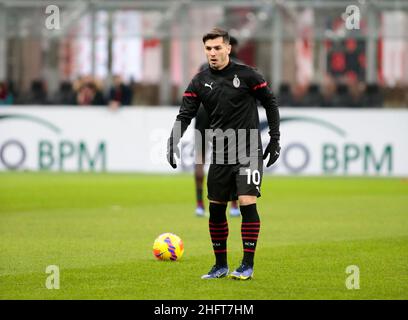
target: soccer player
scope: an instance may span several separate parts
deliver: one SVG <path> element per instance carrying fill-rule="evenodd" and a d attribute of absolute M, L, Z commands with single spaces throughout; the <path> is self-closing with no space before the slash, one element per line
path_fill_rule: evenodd
<path fill-rule="evenodd" d="M 209 169 L 207 183 L 209 206 L 209 229 L 215 257 L 215 264 L 208 273 L 202 276 L 203 279 L 221 278 L 227 276 L 234 279 L 248 280 L 253 277 L 254 258 L 260 227 L 260 221 L 256 204 L 260 192 L 263 169 L 263 159 L 270 157 L 266 165 L 270 166 L 278 159 L 280 152 L 280 117 L 276 100 L 263 77 L 251 67 L 231 61 L 229 55 L 231 49 L 228 32 L 215 27 L 212 31 L 203 36 L 204 49 L 210 67 L 199 73 L 192 79 L 183 96 L 182 103 L 167 144 L 167 160 L 173 168 L 177 167 L 175 155 L 179 156 L 178 143 L 191 121 L 196 115 L 201 102 L 207 112 L 213 134 L 213 147 L 212 162 Z M 242 217 L 241 230 L 243 249 L 243 258 L 240 266 L 229 274 L 227 259 L 227 239 L 229 230 L 226 215 L 227 202 L 238 198 Z M 259 127 L 257 100 L 265 107 L 269 129 L 270 140 L 263 154 Z M 242 149 L 248 154 L 249 158 L 242 155 Z M 237 159 L 231 159 L 231 155 L 238 155 Z M 242 131 L 245 135 L 245 139 L 242 143 Z M 231 133 L 239 136 L 235 140 Z M 255 130 L 256 136 L 252 138 Z"/>
<path fill-rule="evenodd" d="M 195 119 L 195 132 L 199 132 L 201 134 L 195 136 L 195 146 L 201 145 L 201 148 L 196 150 L 196 159 L 194 176 L 196 193 L 196 209 L 195 211 L 196 215 L 200 217 L 205 216 L 205 208 L 203 198 L 203 193 L 204 167 L 207 147 L 209 142 L 205 135 L 205 130 L 210 128 L 210 123 L 208 115 L 202 104 L 201 103 Z M 237 56 L 237 50 L 238 42 L 235 37 L 230 36 L 231 51 L 229 55 L 229 59 L 237 63 L 241 63 Z M 231 200 L 230 215 L 232 217 L 239 217 L 240 213 L 237 202 L 236 200 Z M 210 67 L 207 61 L 200 66 L 200 72 Z M 201 139 L 201 142 L 197 141 Z"/>

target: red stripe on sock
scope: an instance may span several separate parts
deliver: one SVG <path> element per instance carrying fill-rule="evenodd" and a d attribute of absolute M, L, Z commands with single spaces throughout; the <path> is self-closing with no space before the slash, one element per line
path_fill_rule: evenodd
<path fill-rule="evenodd" d="M 217 238 L 211 237 L 211 240 L 227 240 L 227 237 L 219 238 Z"/>
<path fill-rule="evenodd" d="M 210 233 L 211 237 L 216 236 L 224 235 L 228 235 L 229 232 L 228 231 L 226 232 L 214 233 Z"/>
<path fill-rule="evenodd" d="M 229 223 L 227 222 L 229 221 L 226 221 L 222 223 L 217 223 L 209 222 L 209 225 L 216 226 L 223 226 Z"/>
<path fill-rule="evenodd" d="M 255 250 L 251 249 L 245 249 L 242 251 L 247 252 L 255 252 Z"/>
<path fill-rule="evenodd" d="M 242 237 L 243 240 L 258 240 L 258 238 L 256 237 Z"/>
<path fill-rule="evenodd" d="M 214 250 L 214 253 L 224 253 L 228 251 L 225 249 L 223 250 Z"/>

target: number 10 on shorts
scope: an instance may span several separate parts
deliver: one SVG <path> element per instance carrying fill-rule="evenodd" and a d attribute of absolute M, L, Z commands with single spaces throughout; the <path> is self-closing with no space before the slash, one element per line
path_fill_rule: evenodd
<path fill-rule="evenodd" d="M 256 170 L 246 169 L 245 171 L 247 174 L 247 184 L 251 184 L 251 178 L 254 185 L 259 185 L 261 176 L 259 170 L 255 169 Z"/>

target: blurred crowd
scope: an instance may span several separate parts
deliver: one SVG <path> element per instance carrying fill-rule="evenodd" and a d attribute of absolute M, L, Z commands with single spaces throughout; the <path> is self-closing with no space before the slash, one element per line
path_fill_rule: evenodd
<path fill-rule="evenodd" d="M 133 91 L 132 84 L 125 84 L 120 76 L 114 76 L 112 80 L 112 85 L 106 90 L 102 82 L 97 80 L 90 76 L 80 77 L 74 82 L 65 81 L 60 83 L 57 91 L 51 94 L 48 91 L 46 81 L 38 80 L 32 81 L 29 92 L 24 93 L 18 92 L 12 83 L 0 82 L 0 105 L 64 105 L 93 106 L 107 106 L 114 108 L 132 105 Z"/>
<path fill-rule="evenodd" d="M 29 92 L 24 93 L 18 92 L 12 83 L 0 82 L 0 105 L 51 105 L 104 106 L 114 108 L 139 105 L 148 106 L 159 105 L 159 85 L 145 85 L 133 82 L 124 83 L 121 77 L 116 74 L 111 81 L 112 85 L 107 87 L 103 83 L 89 76 L 82 77 L 72 82 L 62 82 L 56 92 L 49 93 L 45 82 L 41 80 L 32 81 Z M 399 85 L 391 88 L 383 87 L 375 83 L 366 83 L 359 81 L 336 81 L 331 77 L 326 77 L 321 84 L 314 83 L 291 85 L 283 82 L 276 93 L 280 107 L 339 107 L 362 108 L 382 107 L 403 108 L 408 107 L 408 87 Z M 173 105 L 179 105 L 181 101 L 177 93 L 177 88 L 173 88 Z"/>
<path fill-rule="evenodd" d="M 314 83 L 304 84 L 299 84 L 292 86 L 286 83 L 281 84 L 277 93 L 279 105 L 291 107 L 324 107 L 328 108 L 333 107 L 363 108 L 388 107 L 408 107 L 408 87 L 401 86 L 397 86 L 393 88 L 385 88 L 376 83 L 367 83 L 356 80 L 351 81 L 347 80 L 335 81 L 334 78 L 327 76 L 321 84 Z"/>

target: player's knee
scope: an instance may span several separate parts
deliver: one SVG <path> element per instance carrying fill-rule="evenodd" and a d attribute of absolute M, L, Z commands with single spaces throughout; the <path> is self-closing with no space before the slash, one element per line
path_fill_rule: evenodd
<path fill-rule="evenodd" d="M 239 202 L 240 206 L 245 206 L 253 204 L 256 204 L 257 197 L 255 196 L 239 196 Z"/>
<path fill-rule="evenodd" d="M 226 205 L 227 203 L 228 202 L 217 201 L 211 200 L 208 202 L 216 204 L 221 204 Z"/>

